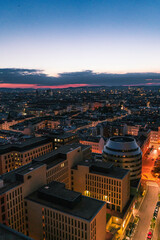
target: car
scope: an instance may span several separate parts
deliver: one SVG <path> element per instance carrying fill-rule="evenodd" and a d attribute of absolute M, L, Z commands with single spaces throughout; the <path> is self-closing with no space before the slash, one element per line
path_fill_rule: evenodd
<path fill-rule="evenodd" d="M 159 208 L 160 207 L 156 206 L 155 211 L 157 211 L 158 213 Z"/>
<path fill-rule="evenodd" d="M 155 211 L 153 215 L 154 218 L 157 218 L 157 211 Z"/>
<path fill-rule="evenodd" d="M 158 201 L 156 205 L 158 207 L 160 207 L 160 201 Z"/>
<path fill-rule="evenodd" d="M 152 237 L 152 231 L 149 231 L 147 235 L 147 239 L 151 239 Z"/>

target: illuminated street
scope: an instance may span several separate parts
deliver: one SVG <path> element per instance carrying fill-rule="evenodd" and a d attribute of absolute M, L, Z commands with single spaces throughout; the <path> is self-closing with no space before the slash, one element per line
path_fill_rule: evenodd
<path fill-rule="evenodd" d="M 160 209 L 157 217 L 157 221 L 155 229 L 153 236 L 153 240 L 160 240 Z"/>
<path fill-rule="evenodd" d="M 145 240 L 147 235 L 148 229 L 149 231 L 150 222 L 152 218 L 154 210 L 155 207 L 158 199 L 158 193 L 159 189 L 157 184 L 153 182 L 148 182 L 148 191 L 143 202 L 139 211 L 140 220 L 138 226 L 138 227 L 135 234 L 133 238 L 133 240 Z"/>
<path fill-rule="evenodd" d="M 153 170 L 155 160 L 157 159 L 159 154 L 159 150 L 155 149 L 146 157 L 146 158 L 142 160 L 142 179 L 147 180 L 149 180 L 159 182 L 159 179 L 154 177 L 151 172 L 152 168 Z"/>

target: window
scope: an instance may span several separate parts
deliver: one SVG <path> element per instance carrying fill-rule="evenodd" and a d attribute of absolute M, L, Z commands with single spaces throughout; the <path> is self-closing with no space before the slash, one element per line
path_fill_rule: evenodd
<path fill-rule="evenodd" d="M 5 207 L 3 206 L 2 205 L 1 210 L 2 213 L 5 212 Z"/>
<path fill-rule="evenodd" d="M 5 214 L 3 214 L 2 217 L 2 221 L 5 221 Z"/>
<path fill-rule="evenodd" d="M 1 200 L 1 204 L 4 204 L 4 197 L 2 197 Z"/>

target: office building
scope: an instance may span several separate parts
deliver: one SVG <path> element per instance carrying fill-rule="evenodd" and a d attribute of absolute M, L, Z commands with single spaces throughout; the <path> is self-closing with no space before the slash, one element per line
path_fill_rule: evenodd
<path fill-rule="evenodd" d="M 91 146 L 92 150 L 92 154 L 93 153 L 103 154 L 102 153 L 105 143 L 104 138 L 102 137 L 96 136 L 98 137 L 87 136 L 89 137 L 86 137 L 80 140 L 80 143 L 84 145 L 88 145 Z"/>
<path fill-rule="evenodd" d="M 106 211 L 105 213 L 106 206 L 105 202 L 83 196 L 79 193 L 66 189 L 64 184 L 56 182 L 53 182 L 48 185 L 42 187 L 25 198 L 26 225 L 27 235 L 37 240 L 49 239 L 60 240 L 105 240 L 106 230 Z"/>
<path fill-rule="evenodd" d="M 30 162 L 34 159 L 39 157 L 40 156 L 50 152 L 53 150 L 53 145 L 52 141 L 48 138 L 44 137 L 39 137 L 41 138 L 32 138 L 23 142 L 20 144 L 16 144 L 4 145 L 0 146 L 0 174 L 4 174 L 5 173 L 13 170 Z"/>
<path fill-rule="evenodd" d="M 125 137 L 121 136 L 123 137 L 113 137 L 108 140 L 104 148 L 103 153 L 103 161 L 108 162 L 115 163 L 113 164 L 117 167 L 124 168 L 130 170 L 130 180 L 134 180 L 139 179 L 141 178 L 142 162 L 142 153 L 140 148 L 137 144 L 134 138 L 130 137 Z"/>
<path fill-rule="evenodd" d="M 79 144 L 73 144 L 64 146 L 55 151 L 49 153 L 34 160 L 30 163 L 23 166 L 7 173 L 1 175 L 0 184 L 0 222 L 6 225 L 19 232 L 26 233 L 25 224 L 24 198 L 37 189 L 42 186 L 53 181 L 59 181 L 66 184 L 66 188 L 70 188 L 70 171 L 71 167 L 79 161 L 82 161 L 86 155 L 90 154 L 90 148 L 87 146 L 83 146 Z"/>
<path fill-rule="evenodd" d="M 80 192 L 84 195 L 104 201 L 107 203 L 107 208 L 118 212 L 122 212 L 124 208 L 127 204 L 129 200 L 130 196 L 130 174 L 128 170 L 116 168 L 112 163 L 100 162 L 94 162 L 87 160 L 77 164 L 76 166 L 71 169 L 71 182 L 72 190 Z"/>

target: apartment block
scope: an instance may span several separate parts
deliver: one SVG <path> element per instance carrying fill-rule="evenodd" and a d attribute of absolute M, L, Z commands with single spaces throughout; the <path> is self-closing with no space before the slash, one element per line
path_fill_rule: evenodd
<path fill-rule="evenodd" d="M 0 174 L 4 174 L 5 173 L 13 170 L 30 162 L 34 159 L 39 157 L 40 156 L 50 152 L 53 150 L 53 145 L 52 141 L 48 138 L 44 137 L 39 137 L 41 138 L 32 138 L 20 144 L 6 145 L 0 146 Z"/>
<path fill-rule="evenodd" d="M 83 160 L 86 153 L 88 149 L 89 152 L 90 148 L 87 146 L 83 146 L 79 144 L 73 144 L 64 146 L 55 151 L 53 151 L 45 155 L 35 159 L 30 163 L 23 166 L 7 173 L 1 175 L 0 184 L 0 222 L 10 227 L 15 230 L 26 234 L 25 221 L 24 198 L 37 189 L 42 186 L 53 181 L 59 181 L 65 184 L 68 189 L 71 185 L 70 180 L 70 171 L 71 167 L 79 161 Z"/>
<path fill-rule="evenodd" d="M 129 135 L 138 136 L 138 131 L 139 133 L 140 126 L 136 125 L 127 125 L 127 134 Z"/>
<path fill-rule="evenodd" d="M 105 240 L 106 230 L 106 213 L 105 211 L 106 207 L 106 203 L 95 199 L 83 196 L 79 193 L 66 189 L 64 184 L 56 182 L 53 182 L 48 185 L 42 187 L 27 197 L 25 199 L 26 224 L 27 234 L 36 240 L 50 239 L 59 240 Z"/>
<path fill-rule="evenodd" d="M 84 145 L 88 145 L 91 146 L 92 150 L 92 153 L 95 153 L 102 154 L 103 149 L 105 144 L 105 142 L 103 138 L 104 137 L 94 137 L 91 136 L 87 137 L 83 139 L 80 140 L 80 143 Z"/>
<path fill-rule="evenodd" d="M 84 195 L 100 200 L 105 201 L 107 205 L 107 209 L 113 210 L 118 212 L 122 212 L 129 200 L 130 196 L 130 174 L 128 170 L 114 167 L 112 163 L 98 162 L 94 162 L 87 160 L 77 164 L 76 166 L 71 169 L 71 189 L 80 192 Z"/>
<path fill-rule="evenodd" d="M 67 132 L 68 133 L 64 133 L 52 134 L 53 133 L 48 134 L 49 136 L 52 140 L 54 149 L 56 149 L 64 145 L 68 144 L 77 143 L 79 142 L 78 137 L 79 136 L 75 133 Z"/>

